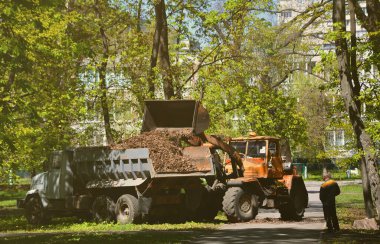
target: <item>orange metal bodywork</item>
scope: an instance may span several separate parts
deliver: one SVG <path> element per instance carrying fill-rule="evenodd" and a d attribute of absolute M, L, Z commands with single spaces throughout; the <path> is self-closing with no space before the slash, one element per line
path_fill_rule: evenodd
<path fill-rule="evenodd" d="M 239 143 L 246 143 L 246 147 L 245 152 L 241 152 L 243 164 L 245 169 L 244 174 L 244 182 L 252 181 L 253 178 L 270 178 L 283 179 L 284 173 L 279 147 L 279 138 L 267 136 L 256 136 L 254 137 L 243 137 L 235 138 L 230 141 L 230 145 L 233 145 L 234 142 Z M 256 156 L 252 157 L 249 156 L 250 145 L 256 142 L 266 146 L 260 147 L 260 156 Z M 225 169 L 227 174 L 232 172 L 232 168 L 227 159 Z M 275 153 L 271 154 L 269 146 L 275 145 Z"/>

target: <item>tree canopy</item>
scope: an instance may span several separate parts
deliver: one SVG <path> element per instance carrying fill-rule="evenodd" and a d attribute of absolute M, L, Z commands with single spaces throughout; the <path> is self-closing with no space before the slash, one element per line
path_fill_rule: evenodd
<path fill-rule="evenodd" d="M 357 39 L 352 25 L 351 34 L 343 29 L 332 31 L 324 31 L 327 22 L 331 22 L 333 5 L 331 0 L 325 0 L 308 5 L 294 17 L 284 22 L 270 21 L 272 15 L 280 16 L 286 10 L 279 10 L 277 1 L 224 0 L 197 0 L 193 1 L 165 0 L 144 1 L 140 0 L 64 0 L 45 1 L 23 0 L 19 1 L 1 1 L 0 9 L 0 167 L 4 169 L 1 174 L 7 175 L 10 170 L 26 170 L 30 172 L 41 170 L 49 152 L 72 146 L 111 144 L 139 132 L 145 99 L 198 99 L 206 106 L 211 116 L 211 125 L 207 133 L 231 136 L 243 135 L 250 131 L 282 137 L 293 150 L 293 156 L 309 158 L 327 158 L 338 152 L 327 150 L 326 130 L 344 129 L 350 139 L 346 146 L 356 149 L 356 156 L 362 152 L 354 128 L 347 126 L 349 120 L 346 100 L 342 99 L 341 72 L 338 65 L 339 53 L 321 48 L 322 44 L 335 45 L 338 36 L 349 42 L 350 65 L 354 102 L 360 111 L 365 103 L 365 115 L 363 123 L 370 139 L 374 141 L 373 148 L 378 149 L 380 134 L 378 103 L 379 82 L 379 44 L 379 0 L 370 0 L 365 14 L 357 1 L 349 0 L 352 18 L 357 18 L 368 33 Z"/>

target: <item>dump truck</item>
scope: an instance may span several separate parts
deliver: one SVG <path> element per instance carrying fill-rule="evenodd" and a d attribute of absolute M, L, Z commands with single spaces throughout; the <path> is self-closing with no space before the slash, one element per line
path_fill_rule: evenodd
<path fill-rule="evenodd" d="M 209 127 L 209 116 L 207 110 L 196 100 L 178 100 L 176 101 L 146 101 L 141 134 L 147 133 L 174 132 L 178 137 L 182 158 L 172 167 L 164 167 L 170 160 L 157 157 L 157 149 L 147 147 L 129 148 L 104 146 L 100 147 L 82 147 L 53 152 L 49 160 L 47 171 L 36 175 L 32 180 L 31 188 L 23 199 L 17 201 L 18 207 L 25 208 L 25 216 L 30 224 L 41 224 L 47 222 L 51 217 L 66 215 L 92 219 L 98 222 L 115 220 L 120 223 L 138 223 L 144 220 L 177 221 L 192 220 L 209 221 L 214 219 L 219 210 L 223 210 L 231 222 L 249 221 L 257 215 L 259 207 L 279 209 L 282 217 L 288 219 L 301 219 L 307 203 L 307 192 L 302 179 L 295 171 L 283 170 L 279 147 L 279 139 L 272 137 L 251 137 L 230 139 L 203 133 Z M 259 150 L 259 156 L 251 152 Z"/>
<path fill-rule="evenodd" d="M 211 209 L 218 204 L 207 204 L 213 201 L 214 194 L 208 192 L 217 192 L 218 184 L 213 185 L 217 174 L 217 170 L 221 171 L 221 166 L 217 166 L 209 147 L 201 144 L 194 146 L 189 144 L 181 149 L 181 153 L 191 167 L 184 171 L 180 171 L 174 168 L 162 170 L 164 162 L 159 162 L 152 159 L 153 152 L 148 148 L 137 148 L 115 149 L 110 146 L 88 147 L 81 147 L 52 152 L 47 164 L 47 171 L 33 177 L 30 190 L 26 194 L 25 198 L 17 200 L 17 207 L 25 209 L 25 216 L 30 224 L 40 224 L 45 223 L 55 216 L 71 216 L 75 215 L 84 218 L 91 218 L 98 222 L 116 220 L 120 223 L 137 223 L 145 219 L 173 221 L 213 219 L 220 208 Z M 199 102 L 192 100 L 180 101 L 146 101 L 142 129 L 143 133 L 154 131 L 188 131 L 193 135 L 202 134 L 209 125 L 209 116 L 206 110 Z"/>

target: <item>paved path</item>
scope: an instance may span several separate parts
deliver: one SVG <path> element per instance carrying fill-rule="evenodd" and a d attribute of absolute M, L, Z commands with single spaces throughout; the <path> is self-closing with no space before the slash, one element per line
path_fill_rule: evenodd
<path fill-rule="evenodd" d="M 260 209 L 256 220 L 248 223 L 226 224 L 222 226 L 219 230 L 208 234 L 203 234 L 192 240 L 192 243 L 319 243 L 322 236 L 324 235 L 323 230 L 325 225 L 324 223 L 322 205 L 319 199 L 319 191 L 322 181 L 310 181 L 305 182 L 309 196 L 309 205 L 305 212 L 304 219 L 299 222 L 287 222 L 280 220 L 280 215 L 277 210 L 268 210 Z M 339 183 L 340 185 L 353 184 L 360 184 L 360 181 L 344 181 Z"/>

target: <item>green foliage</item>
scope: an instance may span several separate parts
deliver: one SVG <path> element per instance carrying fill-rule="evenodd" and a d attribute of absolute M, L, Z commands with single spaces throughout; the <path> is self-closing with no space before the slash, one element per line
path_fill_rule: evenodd
<path fill-rule="evenodd" d="M 69 23 L 75 21 L 76 15 L 65 13 L 63 1 L 52 1 L 48 3 L 39 3 L 35 1 L 24 1 L 20 3 L 12 1 L 0 3 L 0 14 L 2 20 L 0 24 L 0 43 L 2 43 L 0 51 L 1 74 L 0 79 L 0 123 L 0 165 L 2 169 L 0 173 L 0 179 L 5 181 L 10 171 L 14 172 L 21 169 L 31 171 L 40 168 L 47 154 L 52 150 L 62 148 L 70 144 L 70 140 L 73 136 L 72 123 L 78 119 L 78 110 L 82 105 L 83 101 L 81 97 L 82 85 L 76 74 L 77 52 L 75 44 L 66 33 Z"/>
<path fill-rule="evenodd" d="M 295 144 L 301 143 L 306 139 L 305 130 L 306 122 L 298 111 L 296 111 L 296 100 L 291 97 L 284 95 L 281 91 L 271 90 L 261 91 L 256 87 L 242 86 L 235 82 L 230 82 L 229 84 L 211 83 L 207 84 L 205 94 L 203 101 L 210 113 L 212 124 L 211 123 L 210 133 L 220 133 L 232 136 L 241 135 L 245 135 L 250 131 L 254 131 L 260 135 L 271 135 L 283 138 L 288 138 Z"/>
<path fill-rule="evenodd" d="M 99 101 L 103 91 L 99 87 L 99 67 L 107 61 L 107 95 L 113 134 L 116 142 L 139 132 L 143 111 L 143 100 L 152 98 L 163 99 L 163 71 L 158 64 L 152 71 L 150 65 L 155 18 L 152 1 L 129 0 L 125 1 L 83 1 L 27 1 L 10 1 L 0 3 L 0 115 L 0 165 L 3 169 L 0 178 L 5 181 L 9 173 L 18 170 L 39 171 L 49 152 L 56 149 L 62 149 L 69 145 L 98 145 L 103 143 L 102 137 L 104 133 L 101 105 Z M 177 98 L 202 100 L 210 112 L 212 124 L 208 132 L 233 136 L 244 135 L 249 131 L 286 138 L 290 141 L 297 156 L 313 158 L 326 158 L 336 151 L 325 152 L 323 127 L 337 128 L 343 124 L 342 103 L 338 99 L 331 110 L 329 102 L 322 104 L 315 93 L 327 92 L 338 95 L 335 56 L 332 52 L 321 53 L 322 63 L 314 68 L 316 73 L 328 72 L 330 82 L 319 82 L 309 76 L 303 76 L 294 69 L 295 59 L 301 66 L 310 61 L 299 53 L 308 53 L 310 46 L 298 32 L 306 21 L 315 14 L 327 18 L 324 12 L 330 10 L 331 6 L 315 4 L 294 21 L 274 26 L 262 17 L 262 10 L 273 10 L 277 3 L 269 0 L 254 1 L 240 0 L 214 1 L 200 0 L 192 1 L 166 0 L 166 9 L 169 32 L 170 72 Z M 365 78 L 368 83 L 360 99 L 368 104 L 368 121 L 380 120 L 377 109 L 378 102 L 374 95 L 378 92 L 377 76 Z M 368 129 L 374 138 L 380 138 L 380 126 L 373 121 Z M 149 91 L 150 76 L 157 90 L 153 95 Z M 363 53 L 370 48 L 362 42 L 358 50 Z M 367 72 L 371 68 L 369 61 L 363 60 L 362 64 Z M 296 84 L 291 86 L 287 83 L 290 76 Z M 330 120 L 324 119 L 332 114 L 339 114 Z M 317 111 L 321 108 L 326 108 L 326 112 Z M 109 54 L 104 56 L 105 47 Z M 107 38 L 103 39 L 102 30 Z"/>

